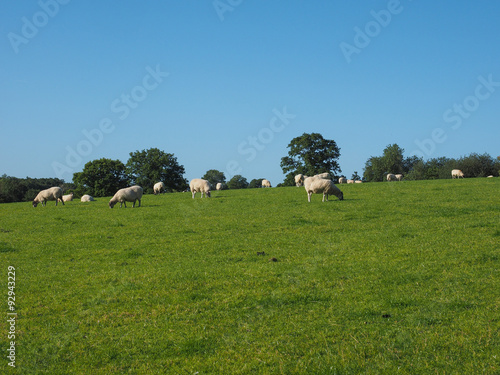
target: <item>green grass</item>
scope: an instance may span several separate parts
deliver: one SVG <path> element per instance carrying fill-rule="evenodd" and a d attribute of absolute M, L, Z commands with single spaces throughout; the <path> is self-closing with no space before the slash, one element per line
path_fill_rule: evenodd
<path fill-rule="evenodd" d="M 143 197 L 142 208 L 108 208 L 108 197 L 90 203 L 70 202 L 64 206 L 31 207 L 30 202 L 0 205 L 0 250 L 5 302 L 7 298 L 7 266 L 16 266 L 17 348 L 16 371 L 21 374 L 365 374 L 500 374 L 500 179 L 467 179 L 342 185 L 345 201 L 332 200 L 322 204 L 320 195 L 314 195 L 310 204 L 303 188 L 254 189 L 214 192 L 211 199 L 191 199 L 190 192 Z M 0 338 L 2 351 L 8 347 L 6 317 Z M 6 369 L 8 360 L 2 356 L 0 367 Z"/>

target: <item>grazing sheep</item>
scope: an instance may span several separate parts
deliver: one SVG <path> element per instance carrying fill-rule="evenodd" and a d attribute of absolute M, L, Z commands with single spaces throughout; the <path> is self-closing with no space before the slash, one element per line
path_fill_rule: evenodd
<path fill-rule="evenodd" d="M 69 193 L 71 194 L 63 195 L 62 197 L 62 201 L 66 202 L 71 201 L 73 201 L 74 196 L 73 193 Z M 58 198 L 58 201 L 61 201 L 61 198 Z"/>
<path fill-rule="evenodd" d="M 355 180 L 354 182 L 358 184 L 363 182 L 360 180 Z"/>
<path fill-rule="evenodd" d="M 165 184 L 162 182 L 157 182 L 154 186 L 153 188 L 154 192 L 155 195 L 165 191 Z"/>
<path fill-rule="evenodd" d="M 464 178 L 464 175 L 462 171 L 458 169 L 454 169 L 451 171 L 452 179 L 457 178 Z"/>
<path fill-rule="evenodd" d="M 386 177 L 387 181 L 396 181 L 396 176 L 394 174 L 388 173 Z"/>
<path fill-rule="evenodd" d="M 33 201 L 32 203 L 33 207 L 37 207 L 38 203 L 42 203 L 42 206 L 46 206 L 46 202 L 55 200 L 56 202 L 56 207 L 60 198 L 61 199 L 62 199 L 63 195 L 63 190 L 59 187 L 51 187 L 51 188 L 44 190 L 40 191 Z M 61 200 L 61 203 L 64 205 L 64 201 Z"/>
<path fill-rule="evenodd" d="M 209 181 L 202 179 L 201 179 L 195 178 L 197 179 L 192 179 L 190 183 L 190 191 L 192 192 L 192 196 L 193 200 L 195 198 L 195 194 L 196 192 L 200 192 L 201 194 L 201 198 L 203 198 L 203 194 L 205 193 L 207 198 L 208 197 L 212 197 L 211 196 L 210 192 L 211 188 Z"/>
<path fill-rule="evenodd" d="M 401 174 L 396 174 L 395 177 L 397 181 L 402 181 L 403 177 L 403 175 Z"/>
<path fill-rule="evenodd" d="M 86 194 L 81 197 L 81 202 L 89 202 L 94 201 L 94 198 L 91 196 L 87 194 Z"/>
<path fill-rule="evenodd" d="M 328 195 L 333 195 L 338 196 L 339 200 L 343 200 L 343 193 L 335 185 L 332 180 L 324 179 L 316 177 L 309 177 L 304 180 L 304 186 L 306 191 L 308 195 L 308 202 L 312 201 L 311 200 L 311 196 L 314 192 L 316 194 L 323 193 L 323 203 L 326 196 L 326 201 L 328 201 Z"/>
<path fill-rule="evenodd" d="M 493 178 L 494 176 L 493 175 L 489 175 L 489 176 L 486 177 L 488 178 Z"/>
<path fill-rule="evenodd" d="M 339 184 L 343 184 L 347 183 L 347 179 L 344 177 L 340 177 L 339 180 Z"/>
<path fill-rule="evenodd" d="M 354 182 L 354 180 L 350 179 L 348 179 L 347 182 L 347 184 L 353 184 Z"/>
<path fill-rule="evenodd" d="M 269 180 L 265 179 L 263 179 L 261 183 L 261 184 L 263 188 L 265 187 L 269 187 L 270 189 L 271 185 L 271 184 Z"/>
<path fill-rule="evenodd" d="M 303 174 L 299 174 L 295 176 L 295 182 L 297 187 L 303 186 L 304 180 L 304 179 L 308 177 L 303 175 Z"/>
<path fill-rule="evenodd" d="M 223 188 L 223 184 L 219 182 L 219 183 L 216 184 L 216 190 L 222 190 Z"/>
<path fill-rule="evenodd" d="M 142 187 L 137 185 L 129 187 L 118 190 L 109 202 L 109 208 L 113 208 L 116 203 L 120 202 L 120 209 L 123 203 L 126 209 L 126 202 L 133 202 L 133 207 L 135 207 L 135 203 L 138 199 L 139 205 L 140 208 L 141 204 L 141 200 L 143 193 Z"/>
<path fill-rule="evenodd" d="M 322 179 L 331 179 L 331 175 L 327 172 L 319 174 L 318 174 L 314 176 L 314 177 Z"/>

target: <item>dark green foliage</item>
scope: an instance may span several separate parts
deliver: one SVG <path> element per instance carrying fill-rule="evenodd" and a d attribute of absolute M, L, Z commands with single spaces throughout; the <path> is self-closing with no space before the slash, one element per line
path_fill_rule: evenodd
<path fill-rule="evenodd" d="M 130 153 L 130 157 L 127 163 L 126 168 L 128 174 L 133 184 L 141 185 L 145 193 L 152 193 L 154 184 L 158 182 L 164 182 L 167 191 L 182 191 L 189 185 L 183 176 L 185 172 L 184 167 L 177 162 L 177 158 L 172 153 L 166 153 L 156 148 L 133 152 Z"/>
<path fill-rule="evenodd" d="M 114 160 L 103 158 L 86 163 L 82 172 L 74 173 L 73 181 L 76 186 L 77 195 L 88 194 L 95 197 L 113 196 L 117 190 L 128 186 L 130 183 L 129 179 L 126 173 L 125 166 L 120 160 Z"/>
<path fill-rule="evenodd" d="M 202 178 L 203 179 L 208 180 L 211 185 L 215 188 L 218 182 L 219 183 L 225 184 L 226 182 L 226 178 L 223 172 L 213 169 L 209 170 L 209 172 L 208 170 Z"/>
<path fill-rule="evenodd" d="M 286 187 L 295 185 L 294 176 L 300 174 L 311 176 L 321 173 L 328 172 L 334 176 L 342 171 L 338 163 L 338 159 L 340 156 L 340 149 L 334 140 L 328 140 L 318 133 L 313 133 L 309 134 L 305 133 L 300 136 L 293 139 L 288 145 L 289 149 L 288 156 L 282 157 L 280 165 L 286 177 L 283 183 Z"/>
<path fill-rule="evenodd" d="M 57 178 L 39 178 L 39 179 L 27 177 L 24 179 L 8 176 L 4 174 L 4 175 L 0 177 L 0 203 L 9 203 L 14 202 L 29 201 L 33 200 L 39 191 L 56 186 L 62 187 L 64 192 L 68 193 L 75 185 L 66 183 L 62 180 Z"/>
<path fill-rule="evenodd" d="M 240 175 L 234 175 L 227 184 L 227 187 L 230 189 L 243 189 L 248 187 L 248 183 L 246 178 Z"/>
<path fill-rule="evenodd" d="M 262 186 L 262 180 L 265 178 L 261 178 L 257 179 L 254 179 L 249 183 L 248 188 L 261 188 Z"/>
<path fill-rule="evenodd" d="M 444 179 L 451 178 L 451 171 L 454 169 L 459 169 L 463 171 L 466 177 L 485 177 L 491 175 L 498 176 L 500 169 L 500 159 L 495 160 L 488 154 L 481 155 L 474 153 L 457 159 L 441 157 L 424 160 L 415 156 L 403 157 L 404 150 L 396 144 L 386 146 L 382 156 L 374 157 L 370 157 L 365 164 L 363 177 L 367 182 L 384 181 L 387 173 L 391 173 L 396 174 L 400 173 L 404 175 L 405 180 Z"/>

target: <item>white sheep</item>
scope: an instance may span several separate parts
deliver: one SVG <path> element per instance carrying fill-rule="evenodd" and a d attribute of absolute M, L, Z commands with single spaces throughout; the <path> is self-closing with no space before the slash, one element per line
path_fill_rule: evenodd
<path fill-rule="evenodd" d="M 38 203 L 42 203 L 42 206 L 46 206 L 46 202 L 49 201 L 56 201 L 56 207 L 60 198 L 61 200 L 63 196 L 63 192 L 62 188 L 58 187 L 51 187 L 51 188 L 44 190 L 40 191 L 35 198 L 32 203 L 33 207 L 37 207 Z M 64 200 L 60 202 L 64 205 Z"/>
<path fill-rule="evenodd" d="M 395 177 L 397 181 L 402 181 L 403 177 L 403 174 L 396 174 Z"/>
<path fill-rule="evenodd" d="M 66 202 L 71 201 L 73 201 L 74 195 L 73 193 L 69 193 L 71 194 L 63 195 L 62 197 L 62 201 Z M 58 201 L 61 201 L 61 198 L 58 198 Z"/>
<path fill-rule="evenodd" d="M 454 169 L 451 171 L 452 179 L 457 178 L 464 178 L 464 174 L 461 170 L 457 169 Z"/>
<path fill-rule="evenodd" d="M 133 207 L 135 207 L 135 202 L 138 201 L 139 203 L 139 208 L 141 205 L 141 200 L 143 193 L 142 187 L 137 185 L 129 187 L 120 189 L 115 194 L 109 201 L 109 208 L 113 208 L 116 203 L 120 202 L 120 209 L 123 203 L 126 209 L 126 202 L 133 202 Z"/>
<path fill-rule="evenodd" d="M 358 184 L 363 182 L 360 180 L 355 180 L 354 182 Z"/>
<path fill-rule="evenodd" d="M 486 177 L 488 178 L 493 178 L 494 176 L 493 175 L 489 175 L 489 176 Z"/>
<path fill-rule="evenodd" d="M 387 181 L 396 181 L 396 176 L 394 174 L 388 173 L 386 177 Z"/>
<path fill-rule="evenodd" d="M 347 183 L 347 179 L 344 177 L 340 177 L 339 180 L 339 184 L 343 184 Z"/>
<path fill-rule="evenodd" d="M 166 188 L 164 183 L 162 182 L 157 182 L 154 186 L 153 188 L 154 192 L 155 195 L 165 191 Z"/>
<path fill-rule="evenodd" d="M 216 190 L 218 190 L 218 191 L 223 189 L 223 184 L 219 182 L 219 183 L 216 184 Z"/>
<path fill-rule="evenodd" d="M 265 187 L 269 187 L 270 189 L 271 185 L 271 184 L 269 180 L 265 179 L 263 179 L 261 183 L 261 184 L 263 188 Z"/>
<path fill-rule="evenodd" d="M 331 179 L 331 175 L 327 172 L 319 174 L 318 174 L 312 177 L 314 177 L 322 179 L 329 179 L 327 180 Z"/>
<path fill-rule="evenodd" d="M 87 194 L 86 194 L 81 197 L 81 202 L 89 202 L 94 201 L 94 198 L 91 196 Z"/>
<path fill-rule="evenodd" d="M 195 194 L 196 192 L 200 192 L 201 194 L 201 198 L 203 198 L 203 194 L 205 193 L 207 198 L 208 197 L 212 197 L 211 196 L 210 192 L 211 188 L 209 181 L 202 179 L 201 179 L 195 178 L 197 179 L 192 179 L 190 182 L 190 191 L 192 192 L 192 196 L 193 200 L 195 198 Z"/>
<path fill-rule="evenodd" d="M 347 182 L 347 184 L 354 184 L 354 180 L 350 179 L 348 179 Z"/>
<path fill-rule="evenodd" d="M 303 186 L 304 180 L 304 179 L 308 177 L 302 174 L 299 174 L 295 176 L 295 182 L 297 187 Z"/>
<path fill-rule="evenodd" d="M 316 177 L 309 177 L 304 180 L 304 186 L 306 191 L 308 195 L 308 202 L 312 201 L 311 200 L 311 196 L 314 192 L 316 194 L 323 193 L 323 202 L 328 200 L 328 195 L 333 195 L 338 196 L 339 200 L 343 200 L 343 193 L 335 185 L 332 180 L 324 179 Z"/>

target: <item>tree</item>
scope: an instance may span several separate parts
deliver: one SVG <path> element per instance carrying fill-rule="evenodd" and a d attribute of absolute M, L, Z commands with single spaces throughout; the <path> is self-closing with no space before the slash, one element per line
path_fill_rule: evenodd
<path fill-rule="evenodd" d="M 248 188 L 261 188 L 262 186 L 262 182 L 263 178 L 259 178 L 261 179 L 252 179 L 248 186 Z"/>
<path fill-rule="evenodd" d="M 227 184 L 228 188 L 231 189 L 241 189 L 246 188 L 248 187 L 248 183 L 246 178 L 240 175 L 236 175 L 231 178 L 231 179 Z"/>
<path fill-rule="evenodd" d="M 361 177 L 359 176 L 357 171 L 354 171 L 354 172 L 351 177 L 351 179 L 355 181 L 357 180 L 361 180 Z"/>
<path fill-rule="evenodd" d="M 185 189 L 188 184 L 186 180 L 183 176 L 185 170 L 183 166 L 178 164 L 177 159 L 173 154 L 162 151 L 156 148 L 152 148 L 147 150 L 132 152 L 126 166 L 127 171 L 133 183 L 142 186 L 145 193 L 152 193 L 154 184 L 161 181 L 164 182 L 167 191 L 181 191 Z"/>
<path fill-rule="evenodd" d="M 334 140 L 328 140 L 318 133 L 313 133 L 309 134 L 305 133 L 300 136 L 293 139 L 288 146 L 290 149 L 287 156 L 283 157 L 280 164 L 284 174 L 286 174 L 284 185 L 291 186 L 295 185 L 294 178 L 295 174 L 302 174 L 310 176 L 324 172 L 328 172 L 334 176 L 341 171 L 338 161 L 340 154 L 340 149 Z"/>
<path fill-rule="evenodd" d="M 215 187 L 219 182 L 225 184 L 226 182 L 226 178 L 224 174 L 224 173 L 214 169 L 210 169 L 212 170 L 207 171 L 203 177 L 202 178 L 202 179 L 208 180 L 211 185 L 211 186 Z"/>
<path fill-rule="evenodd" d="M 383 155 L 378 157 L 371 156 L 365 164 L 363 178 L 367 181 L 384 181 L 384 176 L 389 173 L 396 174 L 406 174 L 411 169 L 412 163 L 416 162 L 416 158 L 410 158 L 404 159 L 403 154 L 405 151 L 396 144 L 392 144 L 387 146 L 383 151 Z"/>
<path fill-rule="evenodd" d="M 75 185 L 75 189 L 78 195 L 88 194 L 97 197 L 111 196 L 115 194 L 117 190 L 129 186 L 129 181 L 125 166 L 120 160 L 114 160 L 103 158 L 86 163 L 82 172 L 74 173 L 73 180 Z"/>

